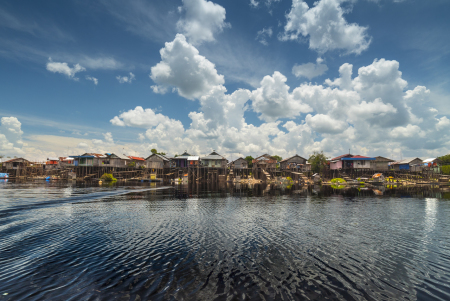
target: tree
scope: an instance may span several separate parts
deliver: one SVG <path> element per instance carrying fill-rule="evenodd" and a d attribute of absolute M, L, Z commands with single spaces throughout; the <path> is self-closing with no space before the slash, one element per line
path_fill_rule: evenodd
<path fill-rule="evenodd" d="M 246 156 L 245 159 L 248 163 L 248 166 L 249 168 L 252 167 L 252 161 L 255 159 L 251 156 Z"/>
<path fill-rule="evenodd" d="M 328 158 L 324 155 L 323 151 L 319 152 L 314 151 L 314 153 L 312 154 L 308 160 L 308 161 L 311 165 L 311 170 L 316 173 L 322 172 L 327 164 L 327 162 Z"/>
<path fill-rule="evenodd" d="M 278 162 L 282 161 L 282 157 L 281 157 L 277 155 L 273 155 L 272 157 L 276 158 L 277 162 Z"/>
<path fill-rule="evenodd" d="M 162 152 L 158 153 L 156 149 L 151 149 L 152 154 L 165 155 L 167 154 L 164 152 Z"/>
<path fill-rule="evenodd" d="M 450 165 L 450 154 L 447 155 L 445 155 L 437 158 L 440 159 L 442 161 L 442 165 Z"/>

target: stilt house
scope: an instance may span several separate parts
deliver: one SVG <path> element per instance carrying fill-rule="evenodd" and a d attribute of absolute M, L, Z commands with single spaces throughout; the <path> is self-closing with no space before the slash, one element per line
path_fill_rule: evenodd
<path fill-rule="evenodd" d="M 370 166 L 372 170 L 379 171 L 388 170 L 389 168 L 389 163 L 391 163 L 395 161 L 384 157 L 378 156 L 379 157 L 375 157 L 375 160 L 370 162 Z"/>
<path fill-rule="evenodd" d="M 152 169 L 157 169 L 170 168 L 170 159 L 162 155 L 157 154 L 153 154 L 151 155 L 145 159 L 146 163 L 146 167 Z"/>
<path fill-rule="evenodd" d="M 304 158 L 298 155 L 295 155 L 291 157 L 286 159 L 285 159 L 280 162 L 280 169 L 283 170 L 289 170 L 306 171 L 307 167 L 307 159 Z"/>
<path fill-rule="evenodd" d="M 201 165 L 205 167 L 216 168 L 226 168 L 228 160 L 214 151 L 212 153 L 207 156 L 203 157 L 200 158 L 201 164 Z"/>
<path fill-rule="evenodd" d="M 253 165 L 253 169 L 254 169 L 260 168 L 267 171 L 268 170 L 274 170 L 276 169 L 277 159 L 267 154 L 265 154 L 258 157 L 252 161 Z"/>
<path fill-rule="evenodd" d="M 423 161 L 419 158 L 408 158 L 400 161 L 391 163 L 390 165 L 393 170 L 402 170 L 417 171 L 421 171 L 423 166 Z"/>
<path fill-rule="evenodd" d="M 372 157 L 368 157 L 357 155 L 355 156 L 350 154 L 346 154 L 332 159 L 330 161 L 330 168 L 331 170 L 342 169 L 365 169 L 369 170 L 371 166 L 370 162 L 375 160 L 376 159 Z"/>
<path fill-rule="evenodd" d="M 181 155 L 173 158 L 171 159 L 175 162 L 174 167 L 182 167 L 180 168 L 188 167 L 188 158 L 192 156 L 186 151 Z"/>
<path fill-rule="evenodd" d="M 248 168 L 248 161 L 241 157 L 229 163 L 230 167 L 230 168 L 237 169 L 244 169 Z"/>
<path fill-rule="evenodd" d="M 6 160 L 8 161 L 3 162 L 3 168 L 8 169 L 20 169 L 25 168 L 30 165 L 31 162 L 23 158 L 13 158 L 15 159 Z"/>

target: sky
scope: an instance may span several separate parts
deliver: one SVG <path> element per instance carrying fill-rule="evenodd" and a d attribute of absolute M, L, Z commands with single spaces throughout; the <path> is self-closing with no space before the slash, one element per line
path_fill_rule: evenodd
<path fill-rule="evenodd" d="M 214 150 L 230 159 L 267 153 L 285 158 L 297 154 L 306 158 L 316 151 L 323 151 L 329 158 L 348 153 L 397 159 L 409 157 L 430 158 L 450 153 L 450 35 L 450 2 L 446 0 L 423 1 L 415 0 L 324 0 L 313 1 L 293 0 L 170 0 L 162 1 L 128 0 L 19 1 L 8 0 L 0 2 L 0 155 L 24 157 L 31 160 L 44 160 L 49 157 L 78 155 L 87 152 L 111 152 L 147 157 L 153 148 L 171 155 L 180 154 L 186 150 L 193 155 L 206 155 Z"/>

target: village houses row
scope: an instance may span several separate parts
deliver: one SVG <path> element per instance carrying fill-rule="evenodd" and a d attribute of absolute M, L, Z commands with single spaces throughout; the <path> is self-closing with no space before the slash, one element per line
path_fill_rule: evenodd
<path fill-rule="evenodd" d="M 146 158 L 110 153 L 103 154 L 89 153 L 75 156 L 54 158 L 48 158 L 45 163 L 41 163 L 44 169 L 59 169 L 73 166 L 130 168 L 151 169 L 180 168 L 195 167 L 245 169 L 249 167 L 249 162 L 245 159 L 241 157 L 230 162 L 224 157 L 214 151 L 210 154 L 202 157 L 191 155 L 186 151 L 182 154 L 172 158 L 156 153 L 151 155 Z M 404 170 L 419 171 L 425 168 L 439 169 L 440 164 L 439 159 L 433 158 L 423 160 L 419 158 L 410 158 L 397 161 L 382 157 L 369 157 L 357 155 L 346 154 L 328 160 L 327 168 L 334 170 L 359 169 L 375 170 L 379 171 L 386 170 Z M 311 170 L 311 166 L 307 159 L 301 156 L 297 155 L 278 161 L 275 157 L 265 154 L 252 160 L 252 168 L 260 168 L 267 171 L 276 169 L 285 170 L 293 170 L 303 172 Z M 18 168 L 39 164 L 22 158 L 6 159 L 2 163 L 4 169 L 20 169 Z"/>

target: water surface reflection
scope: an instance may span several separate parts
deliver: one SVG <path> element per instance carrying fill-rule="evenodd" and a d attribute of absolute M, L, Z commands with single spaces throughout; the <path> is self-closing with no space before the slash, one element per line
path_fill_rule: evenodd
<path fill-rule="evenodd" d="M 448 300 L 450 296 L 450 228 L 448 221 L 450 206 L 445 189 L 435 187 L 378 189 L 382 194 L 363 187 L 344 189 L 274 185 L 257 185 L 201 184 L 158 187 L 144 183 L 119 186 L 97 186 L 50 183 L 42 184 L 24 184 L 7 182 L 0 185 L 0 294 L 5 300 L 219 300 L 241 299 L 334 300 Z"/>

